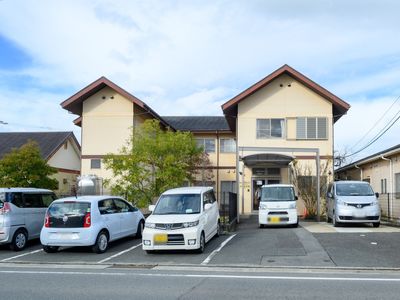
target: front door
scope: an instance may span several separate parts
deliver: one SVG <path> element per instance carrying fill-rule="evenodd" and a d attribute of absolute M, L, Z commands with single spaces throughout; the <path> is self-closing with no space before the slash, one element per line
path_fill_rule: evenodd
<path fill-rule="evenodd" d="M 253 206 L 252 204 L 253 211 L 259 210 L 259 205 L 261 197 L 261 188 L 263 185 L 270 184 L 279 184 L 281 180 L 277 179 L 253 179 L 252 182 L 252 188 L 253 192 L 252 199 Z"/>

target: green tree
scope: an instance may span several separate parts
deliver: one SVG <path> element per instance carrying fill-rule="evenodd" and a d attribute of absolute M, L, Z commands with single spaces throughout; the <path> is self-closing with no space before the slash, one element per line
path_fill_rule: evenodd
<path fill-rule="evenodd" d="M 0 186 L 5 187 L 28 187 L 52 189 L 57 189 L 58 185 L 58 180 L 48 177 L 51 175 L 57 173 L 56 169 L 48 165 L 46 161 L 41 157 L 39 148 L 37 143 L 33 141 L 30 141 L 19 148 L 14 148 L 11 152 L 6 154 L 0 161 Z"/>
<path fill-rule="evenodd" d="M 142 125 L 132 130 L 132 134 L 126 145 L 121 148 L 120 153 L 107 155 L 104 160 L 105 167 L 113 172 L 113 178 L 105 181 L 105 184 L 111 188 L 113 194 L 124 195 L 129 201 L 133 202 L 140 207 L 145 207 L 163 192 L 168 189 L 178 187 L 183 185 L 185 181 L 192 182 L 195 178 L 196 174 L 204 175 L 205 166 L 209 164 L 208 156 L 204 154 L 203 149 L 198 147 L 191 133 L 185 132 L 175 132 L 169 129 L 162 129 L 158 120 L 146 120 Z"/>

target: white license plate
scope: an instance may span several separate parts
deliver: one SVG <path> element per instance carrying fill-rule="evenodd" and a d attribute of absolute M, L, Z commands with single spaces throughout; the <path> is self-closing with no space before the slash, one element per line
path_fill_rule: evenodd
<path fill-rule="evenodd" d="M 353 216 L 357 218 L 365 218 L 366 217 L 365 213 L 361 212 L 354 212 Z"/>
<path fill-rule="evenodd" d="M 49 238 L 53 240 L 72 240 L 79 239 L 79 234 L 75 233 L 51 233 Z"/>

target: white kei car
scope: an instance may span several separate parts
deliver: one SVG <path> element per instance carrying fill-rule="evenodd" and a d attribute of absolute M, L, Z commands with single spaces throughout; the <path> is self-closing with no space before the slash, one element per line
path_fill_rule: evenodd
<path fill-rule="evenodd" d="M 144 216 L 138 209 L 120 197 L 112 196 L 80 196 L 78 197 L 70 197 L 56 200 L 51 204 L 47 210 L 44 225 L 41 231 L 40 238 L 44 251 L 49 253 L 53 252 L 57 252 L 59 247 L 84 246 L 92 246 L 93 251 L 97 253 L 104 253 L 107 249 L 109 242 L 125 237 L 133 235 L 140 238 L 142 234 L 144 226 Z"/>
<path fill-rule="evenodd" d="M 200 253 L 204 252 L 205 244 L 215 235 L 219 236 L 220 232 L 220 221 L 218 204 L 215 198 L 214 192 L 212 187 L 186 187 L 169 190 L 161 195 L 156 204 L 149 207 L 149 210 L 153 212 L 146 220 L 142 238 L 142 248 L 149 253 L 155 250 L 196 250 Z"/>

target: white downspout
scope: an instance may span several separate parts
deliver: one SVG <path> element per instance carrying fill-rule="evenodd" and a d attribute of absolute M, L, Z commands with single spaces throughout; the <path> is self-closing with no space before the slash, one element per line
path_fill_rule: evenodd
<path fill-rule="evenodd" d="M 360 180 L 363 181 L 363 169 L 358 166 L 359 165 L 354 165 L 355 168 L 360 170 Z"/>
<path fill-rule="evenodd" d="M 393 177 L 393 163 L 392 159 L 387 158 L 382 155 L 381 158 L 382 159 L 386 161 L 389 161 L 390 166 L 389 170 L 390 169 L 389 179 L 390 183 L 390 194 L 389 198 L 390 202 L 390 214 L 392 215 L 388 216 L 391 218 L 392 217 L 393 207 L 393 200 L 392 202 L 394 190 Z"/>

